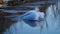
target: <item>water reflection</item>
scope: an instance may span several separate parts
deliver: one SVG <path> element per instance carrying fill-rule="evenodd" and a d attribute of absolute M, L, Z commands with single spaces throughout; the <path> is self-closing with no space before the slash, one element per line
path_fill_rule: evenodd
<path fill-rule="evenodd" d="M 24 20 L 24 22 L 33 27 L 37 26 L 36 25 L 35 21 L 29 20 Z"/>
<path fill-rule="evenodd" d="M 30 33 L 30 34 L 37 34 L 37 33 L 40 34 L 41 32 L 40 32 L 42 30 L 43 27 L 43 25 L 40 24 L 43 24 L 43 20 L 40 22 L 40 21 L 37 21 L 37 20 L 35 21 L 35 20 L 26 20 L 21 18 L 21 15 L 18 15 L 18 14 L 14 13 L 12 11 L 9 13 L 8 12 L 4 12 L 4 11 L 0 12 L 1 15 L 2 15 L 0 20 L 2 20 L 2 22 L 3 23 L 2 26 L 1 26 L 2 28 L 1 28 L 1 31 L 3 32 L 2 30 L 4 30 L 5 29 L 4 33 L 3 34 L 25 34 L 26 33 L 26 34 L 29 34 Z M 30 33 L 31 31 L 32 33 Z M 1 13 L 3 13 L 1 14 Z M 34 30 L 32 31 L 32 30 Z M 23 33 L 23 32 L 25 32 Z M 14 10 L 15 11 L 15 10 Z M 11 13 L 12 12 L 12 13 Z M 3 14 L 3 15 L 2 14 Z M 5 14 L 6 14 L 6 15 Z M 3 20 L 2 19 L 3 19 Z M 4 22 L 3 22 L 4 21 Z M 41 23 L 42 22 L 42 23 Z"/>
<path fill-rule="evenodd" d="M 0 34 L 2 34 L 6 29 L 10 27 L 10 25 L 14 24 L 16 21 L 11 21 L 13 20 L 3 17 L 5 16 L 12 15 L 9 13 L 7 13 L 0 11 Z"/>
<path fill-rule="evenodd" d="M 24 17 L 24 19 L 22 19 L 21 15 L 19 15 L 15 13 L 12 14 L 11 12 L 13 11 L 11 11 L 10 13 L 8 13 L 7 12 L 5 13 L 5 12 L 0 12 L 1 16 L 0 17 L 1 26 L 0 26 L 1 27 L 0 30 L 2 32 L 4 31 L 4 33 L 3 34 L 60 34 L 60 11 L 58 10 L 57 13 L 55 12 L 56 6 L 55 5 L 52 5 L 47 8 L 47 10 L 46 10 L 46 20 L 45 20 L 45 18 L 41 18 L 39 19 L 40 21 L 37 21 L 37 20 L 28 20 L 28 18 L 27 19 Z M 32 14 L 28 13 L 28 15 L 31 15 L 29 17 L 32 16 L 32 14 L 33 14 L 33 16 L 32 19 L 34 19 L 37 16 L 33 13 Z M 48 26 L 48 29 L 45 27 Z M 27 14 L 23 16 L 26 16 Z M 31 19 L 30 17 L 29 19 Z M 46 21 L 48 22 L 46 23 Z M 5 14 L 7 14 L 5 15 Z M 58 16 L 56 17 L 56 16 Z M 41 19 L 43 19 L 41 20 Z M 15 10 L 14 10 L 15 11 Z M 11 14 L 10 13 L 11 13 Z M 8 15 L 9 14 L 9 15 Z M 39 16 L 39 15 L 38 15 Z M 4 30 L 5 30 L 5 31 Z M 41 32 L 42 31 L 42 32 Z"/>

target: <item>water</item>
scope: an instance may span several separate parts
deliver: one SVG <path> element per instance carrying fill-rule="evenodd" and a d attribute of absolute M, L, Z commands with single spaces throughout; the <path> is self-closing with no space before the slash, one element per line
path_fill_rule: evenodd
<path fill-rule="evenodd" d="M 24 20 L 21 20 L 21 18 L 20 19 L 21 15 L 15 15 L 15 18 L 10 18 L 11 16 L 9 17 L 7 16 L 9 18 L 15 21 L 17 21 L 17 22 L 11 25 L 10 26 L 8 29 L 6 29 L 6 32 L 4 34 L 37 34 L 37 33 L 40 34 L 40 26 L 36 26 L 35 22 L 34 21 L 26 21 L 26 23 L 24 22 Z M 35 26 L 35 27 L 32 27 L 32 26 Z M 29 22 L 31 23 L 30 25 Z M 6 18 L 6 17 L 5 18 Z M 28 22 L 28 23 L 27 22 Z M 32 25 L 31 24 L 32 24 Z"/>
<path fill-rule="evenodd" d="M 48 7 L 46 11 L 46 21 L 45 19 L 44 23 L 40 23 L 39 21 L 31 21 L 23 20 L 21 19 L 21 15 L 19 15 L 15 14 L 15 17 L 12 18 L 8 17 L 9 18 L 14 21 L 15 21 L 17 22 L 9 26 L 11 27 L 5 29 L 7 30 L 2 34 L 60 34 L 60 16 L 59 11 L 60 10 L 55 10 L 56 8 L 56 6 L 54 5 L 52 5 Z M 45 23 L 47 20 L 48 28 L 46 28 L 46 23 Z M 57 13 L 55 12 L 56 11 L 57 11 Z M 35 17 L 36 17 L 36 16 L 35 15 Z M 6 18 L 6 17 L 5 16 L 5 18 Z M 42 22 L 43 22 L 43 21 L 42 20 Z M 38 24 L 38 25 L 37 26 L 37 24 Z M 41 24 L 42 24 L 42 25 L 41 26 Z"/>
<path fill-rule="evenodd" d="M 42 25 L 43 24 L 43 21 L 40 22 L 38 21 L 34 21 L 34 20 L 23 20 L 22 15 L 18 15 L 18 14 L 16 14 L 17 11 L 16 10 L 11 10 L 11 12 L 10 11 L 8 12 L 7 10 L 5 12 L 9 13 L 9 12 L 11 13 L 12 12 L 13 14 L 12 15 L 4 16 L 4 18 L 6 18 L 6 19 L 8 18 L 8 19 L 11 19 L 12 21 L 17 21 L 15 23 L 12 24 L 8 28 L 6 28 L 6 31 L 3 34 L 40 34 L 42 30 L 43 27 L 43 25 Z M 31 13 L 29 13 L 27 11 L 28 15 L 33 16 L 34 12 L 31 11 L 32 12 L 32 14 Z M 27 15 L 23 15 L 23 16 L 27 16 Z M 42 11 L 41 14 L 43 15 Z M 40 17 L 43 18 L 43 16 Z M 35 11 L 35 10 L 32 10 Z M 38 14 L 37 12 L 35 14 L 37 13 Z M 40 16 L 38 15 L 38 16 Z M 35 19 L 35 18 L 33 17 Z M 3 11 L 4 12 L 4 11 Z M 15 11 L 15 12 L 14 11 Z M 13 12 L 14 12 L 14 13 Z M 36 16 L 35 16 L 36 17 Z M 42 19 L 43 20 L 43 19 Z M 42 22 L 42 23 L 41 22 Z M 40 25 L 41 24 L 41 25 Z M 44 26 L 45 27 L 45 26 Z"/>

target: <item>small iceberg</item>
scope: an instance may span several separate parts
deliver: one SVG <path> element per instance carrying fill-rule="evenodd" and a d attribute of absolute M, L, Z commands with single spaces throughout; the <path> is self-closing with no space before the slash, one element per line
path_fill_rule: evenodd
<path fill-rule="evenodd" d="M 35 7 L 35 10 L 32 10 L 25 13 L 22 17 L 23 21 L 29 25 L 33 27 L 35 27 L 39 21 L 39 23 L 43 21 L 44 21 L 44 13 L 39 11 L 39 7 Z M 37 22 L 37 23 L 36 24 L 36 22 Z"/>
<path fill-rule="evenodd" d="M 39 11 L 39 7 L 35 7 L 35 10 L 32 10 L 25 13 L 22 17 L 22 19 L 27 20 L 39 20 L 40 17 L 41 21 L 44 17 L 44 13 Z"/>

